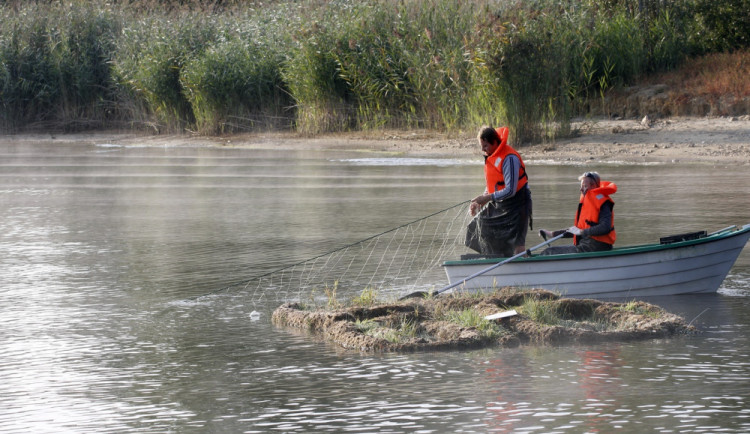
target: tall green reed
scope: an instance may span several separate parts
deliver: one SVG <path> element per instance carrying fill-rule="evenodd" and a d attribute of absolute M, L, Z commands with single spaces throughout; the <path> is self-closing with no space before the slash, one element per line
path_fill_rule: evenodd
<path fill-rule="evenodd" d="M 112 78 L 110 64 L 115 45 L 115 39 L 122 25 L 118 16 L 106 10 L 87 7 L 81 4 L 76 4 L 67 11 L 65 24 L 59 31 L 59 43 L 55 44 L 51 54 L 59 72 L 59 85 L 61 92 L 61 109 L 58 115 L 66 125 L 74 126 L 79 123 L 93 122 L 94 126 L 100 126 L 114 116 L 116 108 L 114 82 Z"/>
<path fill-rule="evenodd" d="M 4 8 L 0 30 L 0 81 L 2 85 L 0 92 L 0 117 L 3 128 L 11 130 L 36 125 L 67 129 L 85 128 L 91 126 L 102 127 L 113 115 L 115 88 L 110 72 L 109 62 L 114 51 L 114 43 L 120 24 L 118 17 L 106 10 L 80 2 L 75 2 L 69 5 L 24 5 L 17 12 Z"/>
<path fill-rule="evenodd" d="M 229 132 L 268 129 L 289 129 L 292 124 L 291 99 L 281 76 L 281 55 L 258 38 L 236 39 L 222 41 L 189 60 L 182 69 L 180 80 L 195 117 L 197 131 L 207 134 L 220 134 Z"/>
<path fill-rule="evenodd" d="M 59 93 L 56 83 L 54 64 L 51 59 L 47 28 L 47 19 L 33 15 L 27 14 L 12 16 L 6 13 L 2 20 L 2 31 L 0 35 L 0 82 L 2 86 L 0 96 L 0 118 L 3 128 L 11 131 L 47 119 L 54 109 Z"/>
<path fill-rule="evenodd" d="M 505 121 L 511 130 L 512 141 L 519 143 L 544 138 L 542 132 L 550 125 L 561 122 L 566 123 L 570 116 L 569 94 L 567 88 L 570 72 L 566 69 L 569 42 L 558 38 L 559 32 L 552 32 L 557 22 L 547 13 L 537 13 L 534 20 L 523 20 L 518 18 L 532 11 L 518 9 L 507 12 L 503 18 L 488 13 L 477 34 L 472 57 L 477 73 L 472 102 L 478 106 L 487 108 L 498 107 L 499 121 Z"/>
<path fill-rule="evenodd" d="M 531 2 L 419 0 L 361 2 L 352 0 L 254 3 L 167 2 L 167 9 L 158 1 L 124 5 L 102 1 L 73 1 L 71 9 L 55 2 L 0 6 L 0 128 L 7 130 L 43 124 L 80 128 L 130 123 L 135 126 L 153 125 L 160 131 L 194 130 L 209 134 L 265 128 L 295 128 L 306 133 L 375 128 L 476 129 L 483 124 L 511 126 L 513 143 L 549 139 L 569 133 L 571 117 L 589 112 L 593 99 L 600 98 L 612 87 L 628 85 L 644 74 L 678 66 L 686 57 L 712 49 L 748 45 L 741 27 L 744 18 L 731 12 L 748 0 L 719 0 L 722 11 L 708 10 L 706 0 L 536 0 Z"/>
<path fill-rule="evenodd" d="M 468 125 L 466 100 L 469 92 L 471 80 L 471 65 L 465 59 L 467 44 L 474 26 L 477 10 L 476 5 L 471 2 L 459 2 L 436 0 L 427 5 L 420 2 L 403 3 L 398 13 L 400 18 L 397 31 L 405 41 L 405 56 L 410 66 L 407 76 L 408 82 L 413 90 L 417 103 L 416 117 L 418 126 L 436 129 L 456 130 Z"/>
<path fill-rule="evenodd" d="M 354 115 L 355 97 L 347 82 L 340 73 L 340 68 L 335 54 L 337 47 L 345 43 L 344 32 L 333 26 L 329 26 L 315 21 L 311 24 L 303 25 L 295 34 L 295 42 L 289 50 L 289 55 L 282 68 L 282 75 L 294 100 L 297 114 L 296 121 L 297 130 L 306 133 L 314 133 L 336 131 L 343 131 L 355 128 L 356 117 Z"/>
<path fill-rule="evenodd" d="M 164 131 L 180 131 L 195 124 L 195 116 L 180 79 L 183 67 L 193 58 L 197 56 L 218 39 L 218 32 L 214 15 L 205 16 L 201 14 L 188 13 L 175 18 L 162 15 L 155 15 L 128 21 L 118 42 L 117 53 L 114 63 L 115 72 L 121 84 L 129 89 L 134 97 L 143 99 Z"/>
<path fill-rule="evenodd" d="M 414 90 L 407 77 L 412 66 L 408 61 L 404 41 L 398 31 L 395 10 L 386 7 L 372 9 L 365 19 L 350 22 L 344 33 L 349 37 L 347 44 L 339 44 L 333 54 L 339 69 L 339 74 L 347 84 L 354 97 L 358 128 L 367 129 L 386 127 L 408 127 L 413 125 L 418 103 Z"/>
<path fill-rule="evenodd" d="M 358 128 L 362 129 L 386 127 L 446 129 L 461 127 L 464 122 L 466 90 L 471 68 L 463 59 L 466 39 L 472 25 L 471 8 L 443 0 L 425 3 L 417 2 L 381 2 L 353 7 L 344 12 L 345 16 L 320 15 L 319 20 L 301 28 L 296 39 L 298 43 L 285 66 L 285 77 L 299 105 L 298 127 L 307 131 Z M 320 121 L 320 129 L 312 125 Z"/>

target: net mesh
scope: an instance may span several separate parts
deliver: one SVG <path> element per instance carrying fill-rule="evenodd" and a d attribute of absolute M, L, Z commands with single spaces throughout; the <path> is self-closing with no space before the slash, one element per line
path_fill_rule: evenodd
<path fill-rule="evenodd" d="M 396 298 L 412 292 L 438 289 L 448 283 L 441 265 L 444 260 L 456 258 L 465 251 L 464 242 L 466 226 L 471 219 L 467 211 L 467 203 L 461 203 L 431 215 L 316 257 L 231 285 L 220 290 L 243 295 L 250 298 L 253 304 L 260 304 L 298 301 L 320 303 L 335 297 L 344 300 L 359 296 L 365 292 L 376 294 L 378 298 Z"/>

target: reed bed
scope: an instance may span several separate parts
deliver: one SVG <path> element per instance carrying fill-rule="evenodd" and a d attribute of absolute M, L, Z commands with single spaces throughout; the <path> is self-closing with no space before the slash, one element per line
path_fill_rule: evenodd
<path fill-rule="evenodd" d="M 4 2 L 0 7 L 0 130 L 10 132 L 34 129 L 73 130 L 120 127 L 219 134 L 243 131 L 294 129 L 305 133 L 386 128 L 424 128 L 445 131 L 473 130 L 483 125 L 510 125 L 513 143 L 551 139 L 569 133 L 571 117 L 588 112 L 591 103 L 611 89 L 630 84 L 648 75 L 671 70 L 699 55 L 748 48 L 750 41 L 746 12 L 749 0 L 539 0 L 530 2 L 422 0 L 359 2 L 348 0 L 256 3 L 252 2 L 157 1 L 133 3 L 76 0 L 71 2 Z"/>

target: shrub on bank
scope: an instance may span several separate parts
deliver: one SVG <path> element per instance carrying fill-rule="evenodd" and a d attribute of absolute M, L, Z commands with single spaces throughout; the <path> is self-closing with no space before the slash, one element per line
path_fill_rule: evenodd
<path fill-rule="evenodd" d="M 323 29 L 321 24 L 313 22 L 313 25 L 303 26 L 295 33 L 296 44 L 290 49 L 289 57 L 283 66 L 282 75 L 295 101 L 296 111 L 296 127 L 298 131 L 311 134 L 323 132 L 348 130 L 355 128 L 355 118 L 353 108 L 355 104 L 355 97 L 346 80 L 339 73 L 339 67 L 334 50 L 336 46 L 345 43 L 343 32 L 338 32 L 334 29 Z"/>
<path fill-rule="evenodd" d="M 550 23 L 551 16 L 543 13 L 531 20 L 519 19 L 526 11 L 509 11 L 512 21 L 502 22 L 493 19 L 484 23 L 473 56 L 477 72 L 478 85 L 474 88 L 479 92 L 474 94 L 475 102 L 487 111 L 499 106 L 502 110 L 500 122 L 509 124 L 513 142 L 523 142 L 543 138 L 543 132 L 557 123 L 566 129 L 572 114 L 570 104 L 574 96 L 569 93 L 571 87 L 575 82 L 568 67 L 569 51 L 565 38 L 561 38 L 562 32 L 549 32 L 547 27 Z M 554 25 L 564 28 L 569 22 L 555 20 Z M 476 113 L 475 117 L 481 117 L 482 113 Z"/>
<path fill-rule="evenodd" d="M 464 59 L 467 39 L 472 29 L 474 15 L 472 5 L 465 6 L 449 1 L 433 1 L 428 7 L 418 2 L 392 3 L 384 2 L 373 5 L 359 5 L 346 10 L 346 18 L 329 11 L 312 22 L 304 24 L 295 35 L 295 44 L 285 65 L 285 77 L 298 104 L 298 129 L 311 132 L 346 129 L 399 128 L 425 128 L 444 129 L 461 127 L 465 122 L 466 98 L 471 78 L 471 66 Z"/>
<path fill-rule="evenodd" d="M 750 4 L 750 0 L 695 0 L 694 5 L 691 1 L 695 15 L 696 27 L 695 35 L 696 43 L 700 45 L 702 51 L 712 52 L 731 51 L 750 47 Z"/>
<path fill-rule="evenodd" d="M 194 126 L 195 120 L 193 107 L 187 97 L 181 78 L 182 69 L 190 60 L 204 51 L 219 39 L 219 32 L 214 16 L 204 16 L 192 13 L 173 19 L 162 16 L 150 16 L 135 20 L 128 21 L 119 40 L 114 65 L 114 71 L 121 85 L 127 88 L 137 98 L 142 98 L 148 109 L 155 117 L 157 122 L 168 130 L 174 131 Z"/>
<path fill-rule="evenodd" d="M 250 40 L 235 39 L 217 44 L 191 59 L 181 71 L 180 81 L 184 87 L 186 97 L 194 114 L 196 127 L 201 133 L 218 134 L 239 131 L 261 129 L 290 129 L 291 123 L 288 112 L 292 102 L 281 76 L 281 61 L 279 54 L 262 42 L 254 38 Z"/>

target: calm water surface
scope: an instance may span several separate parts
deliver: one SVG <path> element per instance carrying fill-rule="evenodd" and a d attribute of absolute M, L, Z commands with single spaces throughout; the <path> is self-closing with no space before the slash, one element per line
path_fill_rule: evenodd
<path fill-rule="evenodd" d="M 279 294 L 247 294 L 237 290 L 199 298 L 223 286 L 318 255 L 465 201 L 482 191 L 482 172 L 478 160 L 432 160 L 387 158 L 377 154 L 314 151 L 299 153 L 230 149 L 121 147 L 105 144 L 52 146 L 21 142 L 0 149 L 0 431 L 5 432 L 512 432 L 749 432 L 750 428 L 750 251 L 746 248 L 718 294 L 648 300 L 693 321 L 702 333 L 665 340 L 594 345 L 386 355 L 363 355 L 271 324 L 270 314 L 283 300 Z M 584 167 L 529 162 L 536 228 L 569 227 L 577 199 L 578 173 L 594 169 L 620 186 L 615 197 L 619 244 L 648 243 L 664 235 L 750 223 L 750 174 L 746 167 L 600 164 Z"/>

